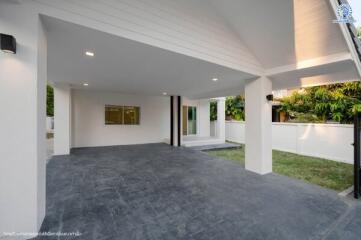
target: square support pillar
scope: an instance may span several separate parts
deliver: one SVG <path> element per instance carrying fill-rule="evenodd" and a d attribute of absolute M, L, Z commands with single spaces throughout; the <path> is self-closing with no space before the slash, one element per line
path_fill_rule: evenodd
<path fill-rule="evenodd" d="M 55 85 L 54 88 L 54 155 L 66 155 L 70 154 L 71 138 L 71 90 L 69 86 L 65 85 Z"/>
<path fill-rule="evenodd" d="M 266 96 L 272 92 L 272 84 L 271 80 L 265 77 L 260 77 L 260 78 L 246 82 L 245 91 L 245 164 L 245 168 L 250 171 L 260 174 L 266 174 L 272 172 L 272 114 L 272 103 L 266 99 Z"/>
<path fill-rule="evenodd" d="M 217 117 L 216 134 L 217 138 L 221 139 L 221 140 L 225 141 L 225 98 L 223 97 L 221 98 L 217 98 Z"/>
<path fill-rule="evenodd" d="M 26 7 L 26 3 L 22 4 L 14 4 L 8 1 L 0 1 L 0 14 L 1 18 L 0 25 L 1 32 L 14 36 L 17 41 L 17 50 L 16 54 L 0 52 L 0 108 L 2 112 L 0 120 L 0 201 L 0 239 L 27 239 L 31 236 L 6 236 L 6 233 L 17 233 L 38 232 L 45 215 L 46 171 L 46 130 L 45 126 L 46 110 L 47 53 L 47 41 L 44 27 L 38 14 L 34 9 Z"/>
<path fill-rule="evenodd" d="M 211 126 L 210 115 L 210 99 L 200 99 L 199 102 L 199 107 L 197 110 L 197 117 L 198 121 L 197 130 L 199 136 L 202 137 L 210 137 L 210 130 Z"/>

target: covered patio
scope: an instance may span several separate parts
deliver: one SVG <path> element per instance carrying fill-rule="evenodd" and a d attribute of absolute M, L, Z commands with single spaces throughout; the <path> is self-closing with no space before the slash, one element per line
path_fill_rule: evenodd
<path fill-rule="evenodd" d="M 237 1 L 195 0 L 177 1 L 163 0 L 85 1 L 37 0 L 31 1 L 9 0 L 0 2 L 0 32 L 10 36 L 12 51 L 0 54 L 0 108 L 4 114 L 0 121 L 1 164 L 0 169 L 0 239 L 7 232 L 20 234 L 19 239 L 28 239 L 22 233 L 79 231 L 82 235 L 78 239 L 275 239 L 359 238 L 357 213 L 360 207 L 353 202 L 342 199 L 334 192 L 276 175 L 272 173 L 272 91 L 279 89 L 360 80 L 361 67 L 359 42 L 348 25 L 333 24 L 340 3 L 336 0 L 252 1 Z M 233 163 L 210 157 L 200 152 L 182 147 L 183 122 L 183 106 L 187 99 L 202 100 L 239 94 L 245 94 L 245 169 Z M 47 165 L 45 128 L 47 83 L 54 87 L 54 156 Z M 218 110 L 224 116 L 224 104 L 219 104 Z M 187 135 L 197 133 L 193 124 Z M 196 112 L 192 105 L 187 105 L 192 113 Z M 197 120 L 192 114 L 189 124 Z M 224 135 L 219 132 L 217 137 L 224 140 Z M 210 120 L 204 113 L 202 118 Z"/>
<path fill-rule="evenodd" d="M 299 181 L 275 174 L 270 174 L 263 176 L 247 171 L 234 162 L 211 157 L 201 152 L 186 148 L 174 148 L 166 144 L 146 144 L 140 145 L 73 149 L 69 156 L 54 156 L 47 166 L 47 213 L 40 232 L 78 232 L 82 234 L 75 239 L 186 239 L 322 239 L 356 239 L 361 233 L 360 228 L 353 228 L 361 223 L 356 214 L 361 212 L 361 204 L 352 200 L 339 197 L 336 192 L 325 189 Z"/>

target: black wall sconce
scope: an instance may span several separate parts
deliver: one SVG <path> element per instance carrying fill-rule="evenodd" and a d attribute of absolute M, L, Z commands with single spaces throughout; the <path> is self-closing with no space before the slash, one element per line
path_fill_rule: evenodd
<path fill-rule="evenodd" d="M 266 96 L 266 99 L 269 101 L 273 101 L 273 94 L 270 94 Z"/>
<path fill-rule="evenodd" d="M 13 36 L 5 34 L 0 34 L 0 47 L 3 52 L 16 54 L 16 40 Z"/>

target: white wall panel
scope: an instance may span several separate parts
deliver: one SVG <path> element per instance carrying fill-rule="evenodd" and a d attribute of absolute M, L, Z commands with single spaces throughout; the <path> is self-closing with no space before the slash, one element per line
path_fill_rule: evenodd
<path fill-rule="evenodd" d="M 198 110 L 199 122 L 198 126 L 199 132 L 199 136 L 204 137 L 209 137 L 210 135 L 210 100 L 208 99 L 201 99 L 203 100 L 199 100 Z"/>
<path fill-rule="evenodd" d="M 210 135 L 210 100 L 208 99 L 204 99 L 196 100 L 190 99 L 183 97 L 183 103 L 182 101 L 183 106 L 192 106 L 197 107 L 197 136 L 204 137 L 209 137 Z"/>
<path fill-rule="evenodd" d="M 0 54 L 0 107 L 1 111 L 0 126 L 0 220 L 0 238 L 3 239 L 4 232 L 37 232 L 45 215 L 45 166 L 46 162 L 45 147 L 45 118 L 46 62 L 46 38 L 39 17 L 34 9 L 29 7 L 27 3 L 21 4 L 10 4 L 0 1 L 0 32 L 12 35 L 17 39 L 17 54 Z M 30 236 L 22 236 L 15 239 L 24 239 Z"/>
<path fill-rule="evenodd" d="M 124 95 L 116 93 L 80 90 L 73 90 L 72 95 L 72 147 L 85 147 L 102 146 L 119 145 L 138 144 L 163 142 L 169 139 L 170 131 L 170 114 L 169 97 L 159 97 L 128 95 Z M 136 106 L 140 106 L 140 125 L 105 125 L 105 105 Z"/>
<path fill-rule="evenodd" d="M 304 155 L 318 157 L 353 164 L 353 146 L 351 145 L 353 142 L 353 125 L 329 124 L 307 124 L 285 123 L 273 123 L 272 128 L 272 145 L 273 149 Z M 244 122 L 231 121 L 226 123 L 226 140 L 245 144 L 245 126 Z"/>
<path fill-rule="evenodd" d="M 243 122 L 230 121 L 229 123 L 227 120 L 226 125 L 226 139 L 227 141 L 236 142 L 244 144 L 245 142 L 245 123 Z"/>
<path fill-rule="evenodd" d="M 281 124 L 273 123 L 272 130 L 272 145 L 274 149 L 282 150 L 283 151 L 297 153 L 297 145 L 298 141 L 297 136 L 298 126 L 293 124 Z"/>

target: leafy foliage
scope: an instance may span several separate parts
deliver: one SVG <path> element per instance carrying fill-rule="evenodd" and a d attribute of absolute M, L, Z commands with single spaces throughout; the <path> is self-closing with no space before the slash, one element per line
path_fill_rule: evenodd
<path fill-rule="evenodd" d="M 226 118 L 231 119 L 238 120 L 236 121 L 245 120 L 245 114 L 244 110 L 245 104 L 244 97 L 240 96 L 237 96 L 233 97 L 227 97 L 226 100 Z"/>
<path fill-rule="evenodd" d="M 235 120 L 240 121 L 245 119 L 244 109 L 245 103 L 244 98 L 241 96 L 234 96 L 230 97 L 227 97 L 226 100 L 225 104 L 226 110 L 225 108 L 226 117 L 227 119 L 231 119 Z M 210 120 L 213 121 L 217 120 L 217 102 L 215 101 L 211 101 L 210 106 Z"/>
<path fill-rule="evenodd" d="M 296 91 L 291 95 L 282 99 L 278 99 L 281 103 L 281 110 L 286 112 L 289 115 L 290 121 L 301 122 L 324 122 L 331 120 L 342 123 L 351 123 L 355 114 L 361 112 L 361 82 L 349 82 L 347 83 L 337 84 L 305 88 L 300 91 Z"/>
<path fill-rule="evenodd" d="M 54 95 L 53 88 L 51 86 L 47 85 L 47 109 L 46 107 L 47 112 L 47 116 L 54 116 Z"/>
<path fill-rule="evenodd" d="M 357 34 L 359 38 L 360 36 L 361 38 L 361 27 L 359 27 L 358 30 Z"/>
<path fill-rule="evenodd" d="M 216 121 L 217 119 L 217 102 L 215 101 L 211 101 L 210 104 L 210 121 Z"/>

